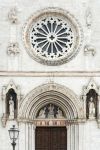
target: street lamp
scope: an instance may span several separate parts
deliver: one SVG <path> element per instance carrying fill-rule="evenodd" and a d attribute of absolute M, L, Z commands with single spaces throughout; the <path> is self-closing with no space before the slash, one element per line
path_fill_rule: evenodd
<path fill-rule="evenodd" d="M 17 138 L 18 140 L 19 132 L 19 131 L 16 127 L 15 129 L 15 125 L 12 125 L 14 126 L 7 131 L 9 131 L 9 135 L 12 142 L 11 145 L 12 143 L 13 150 L 15 150 L 16 142 Z"/>

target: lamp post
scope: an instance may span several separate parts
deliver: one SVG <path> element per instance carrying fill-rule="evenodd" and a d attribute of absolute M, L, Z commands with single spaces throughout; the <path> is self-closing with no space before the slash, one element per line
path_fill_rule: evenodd
<path fill-rule="evenodd" d="M 15 129 L 15 125 L 12 125 L 14 126 L 7 131 L 9 131 L 9 135 L 12 142 L 11 145 L 12 143 L 13 150 L 15 150 L 16 142 L 17 138 L 18 140 L 19 132 L 19 131 L 16 127 Z"/>

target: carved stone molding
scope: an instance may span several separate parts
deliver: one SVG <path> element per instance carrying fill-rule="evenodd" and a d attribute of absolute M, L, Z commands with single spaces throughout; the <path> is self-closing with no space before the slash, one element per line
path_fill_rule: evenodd
<path fill-rule="evenodd" d="M 19 48 L 19 44 L 16 42 L 14 43 L 9 43 L 7 50 L 7 54 L 10 56 L 13 56 L 11 55 L 15 56 L 19 54 L 20 52 Z"/>
<path fill-rule="evenodd" d="M 1 94 L 2 98 L 2 100 L 3 106 L 2 104 L 3 110 L 3 112 L 2 119 L 1 119 L 3 127 L 7 126 L 6 125 L 7 120 L 13 120 L 9 118 L 7 113 L 6 112 L 6 103 L 7 103 L 6 99 L 6 95 L 10 88 L 11 89 L 12 89 L 16 92 L 17 96 L 18 105 L 17 110 L 19 107 L 19 102 L 21 99 L 20 87 L 15 85 L 16 84 L 12 81 L 14 80 L 11 80 L 8 85 L 3 86 L 2 89 L 2 96 Z M 18 113 L 18 110 L 17 111 Z"/>
<path fill-rule="evenodd" d="M 9 21 L 13 24 L 17 24 L 18 22 L 18 18 L 17 14 L 18 12 L 16 7 L 13 8 L 12 7 L 8 13 L 8 17 Z"/>
<path fill-rule="evenodd" d="M 98 71 L 93 70 L 89 71 L 82 70 L 84 71 L 80 71 L 76 70 L 78 71 L 44 71 L 46 72 L 40 71 L 0 71 L 0 76 L 5 77 L 50 77 L 48 78 L 53 77 L 53 78 L 56 77 L 84 77 L 88 78 L 93 77 L 100 77 L 100 73 L 99 69 Z"/>

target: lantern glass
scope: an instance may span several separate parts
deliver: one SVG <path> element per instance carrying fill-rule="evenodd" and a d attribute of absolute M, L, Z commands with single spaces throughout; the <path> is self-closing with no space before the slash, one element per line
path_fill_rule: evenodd
<path fill-rule="evenodd" d="M 15 125 L 14 124 L 12 128 L 9 128 L 11 129 L 7 131 L 9 131 L 9 135 L 11 140 L 16 141 L 19 135 L 19 131 L 16 127 L 15 129 Z"/>

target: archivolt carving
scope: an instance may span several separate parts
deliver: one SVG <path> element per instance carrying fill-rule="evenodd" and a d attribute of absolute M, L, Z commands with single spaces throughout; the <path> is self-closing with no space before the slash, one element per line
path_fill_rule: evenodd
<path fill-rule="evenodd" d="M 82 106 L 78 98 L 74 92 L 69 89 L 61 85 L 54 83 L 48 83 L 50 84 L 45 84 L 38 87 L 33 90 L 24 98 L 21 104 L 20 102 L 19 119 L 32 120 L 36 119 L 37 112 L 45 105 L 51 103 L 60 107 L 63 111 L 65 115 L 65 119 L 68 120 L 73 120 L 82 119 L 83 117 L 83 111 Z"/>

